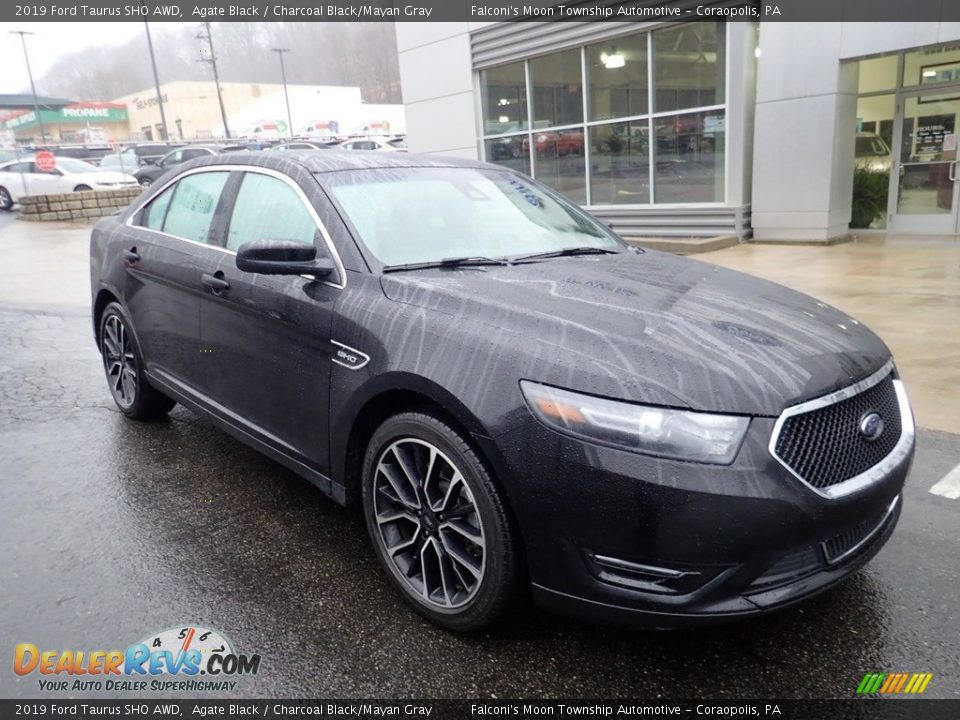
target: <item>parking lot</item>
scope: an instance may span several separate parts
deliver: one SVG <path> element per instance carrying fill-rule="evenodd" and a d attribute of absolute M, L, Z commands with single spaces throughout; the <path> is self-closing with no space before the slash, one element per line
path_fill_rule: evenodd
<path fill-rule="evenodd" d="M 0 286 L 0 523 L 0 633 L 6 664 L 14 643 L 27 642 L 54 649 L 123 648 L 156 631 L 189 623 L 220 630 L 240 652 L 262 655 L 260 674 L 240 680 L 233 697 L 760 698 L 851 697 L 866 672 L 932 672 L 927 698 L 960 698 L 960 502 L 928 491 L 960 462 L 960 436 L 955 423 L 960 391 L 954 383 L 937 386 L 929 343 L 955 341 L 960 323 L 960 280 L 946 268 L 957 259 L 955 249 L 929 263 L 941 302 L 935 324 L 921 332 L 892 316 L 879 331 L 890 335 L 907 379 L 938 390 L 921 392 L 919 444 L 899 528 L 885 549 L 861 574 L 813 601 L 758 620 L 708 630 L 646 632 L 581 625 L 527 606 L 496 630 L 472 636 L 456 636 L 431 626 L 407 609 L 379 571 L 359 515 L 334 504 L 311 485 L 179 407 L 163 422 L 139 423 L 126 420 L 113 408 L 91 334 L 86 250 L 89 227 L 23 223 L 0 213 L 0 241 L 4 278 Z M 830 262 L 830 255 L 856 258 L 857 247 L 808 248 L 805 262 L 815 262 L 825 295 L 840 287 L 853 298 L 871 294 L 876 278 Z M 784 249 L 751 246 L 701 258 L 762 272 L 784 266 Z M 0 673 L 0 696 L 41 697 L 35 676 L 18 679 L 8 671 Z M 916 307 L 907 287 L 893 286 L 887 297 Z M 938 359 L 956 377 L 960 354 Z M 856 314 L 841 296 L 825 298 Z M 884 250 L 864 248 L 872 258 Z"/>

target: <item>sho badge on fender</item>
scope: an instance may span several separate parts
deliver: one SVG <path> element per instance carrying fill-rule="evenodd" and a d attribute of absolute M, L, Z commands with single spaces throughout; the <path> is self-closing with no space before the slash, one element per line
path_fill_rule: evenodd
<path fill-rule="evenodd" d="M 339 342 L 332 340 L 331 341 L 335 347 L 332 356 L 332 361 L 351 370 L 358 370 L 365 366 L 369 361 L 371 357 L 360 351 Z"/>

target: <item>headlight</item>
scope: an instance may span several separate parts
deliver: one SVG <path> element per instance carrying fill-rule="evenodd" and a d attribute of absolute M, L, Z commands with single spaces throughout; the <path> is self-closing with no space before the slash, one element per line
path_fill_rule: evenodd
<path fill-rule="evenodd" d="M 660 457 L 723 465 L 732 463 L 742 442 L 749 424 L 749 418 L 669 409 L 632 404 L 585 395 L 524 380 L 520 382 L 522 392 L 529 407 L 542 422 L 559 432 L 586 440 Z"/>

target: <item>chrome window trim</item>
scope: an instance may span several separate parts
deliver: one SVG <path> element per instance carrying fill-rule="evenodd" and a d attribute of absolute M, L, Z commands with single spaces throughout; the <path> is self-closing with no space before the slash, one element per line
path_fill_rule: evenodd
<path fill-rule="evenodd" d="M 880 521 L 857 543 L 837 557 L 831 558 L 827 546 L 827 541 L 821 543 L 824 558 L 828 565 L 834 565 L 841 562 L 845 559 L 858 551 L 874 537 L 886 525 L 897 506 L 900 500 L 899 494 L 893 500 L 888 507 Z"/>
<path fill-rule="evenodd" d="M 339 254 L 334 245 L 327 229 L 312 204 L 297 183 L 287 175 L 273 169 L 250 165 L 223 164 L 197 167 L 183 171 L 168 181 L 154 194 L 147 200 L 139 203 L 129 215 L 124 223 L 126 227 L 143 230 L 205 248 L 211 248 L 236 257 L 236 252 L 220 246 L 200 242 L 143 226 L 134 224 L 134 218 L 151 202 L 175 183 L 187 176 L 207 172 L 252 172 L 269 176 L 281 180 L 294 190 L 310 214 L 320 231 L 329 254 L 335 265 L 340 282 L 336 283 L 326 280 L 315 281 L 343 290 L 346 285 L 346 272 Z M 300 277 L 315 280 L 312 276 L 302 274 Z"/>
<path fill-rule="evenodd" d="M 892 358 L 869 377 L 842 389 L 824 396 L 786 408 L 777 419 L 768 446 L 770 455 L 791 474 L 813 492 L 826 499 L 834 499 L 850 495 L 882 479 L 900 464 L 909 454 L 914 443 L 915 431 L 913 417 L 902 381 L 896 379 L 892 380 L 897 397 L 901 420 L 901 436 L 891 452 L 879 462 L 858 475 L 824 489 L 815 488 L 791 468 L 776 452 L 776 444 L 784 424 L 789 418 L 831 405 L 854 396 L 876 385 L 887 377 L 895 369 Z"/>

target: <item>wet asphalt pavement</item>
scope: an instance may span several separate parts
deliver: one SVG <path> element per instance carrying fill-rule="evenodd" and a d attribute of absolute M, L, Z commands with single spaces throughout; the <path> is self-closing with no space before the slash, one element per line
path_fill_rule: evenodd
<path fill-rule="evenodd" d="M 851 697 L 865 672 L 933 672 L 926 696 L 960 698 L 960 501 L 931 495 L 927 490 L 960 461 L 960 436 L 923 430 L 899 528 L 877 559 L 842 586 L 796 608 L 756 620 L 709 630 L 649 632 L 586 626 L 527 607 L 494 632 L 465 637 L 435 629 L 406 608 L 379 571 L 359 515 L 334 504 L 311 485 L 179 407 L 163 422 L 126 421 L 112 406 L 92 339 L 87 298 L 77 292 L 85 249 L 82 231 L 48 243 L 41 231 L 25 246 L 7 218 L 0 218 L 0 250 L 9 250 L 0 283 L 0 608 L 0 697 L 39 697 L 36 675 L 19 680 L 10 669 L 14 644 L 28 641 L 49 649 L 121 649 L 157 630 L 194 623 L 222 631 L 237 651 L 262 655 L 261 673 L 241 681 L 233 694 L 249 697 L 424 697 L 629 698 Z M 10 291 L 39 268 L 49 269 L 50 298 Z"/>

